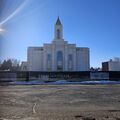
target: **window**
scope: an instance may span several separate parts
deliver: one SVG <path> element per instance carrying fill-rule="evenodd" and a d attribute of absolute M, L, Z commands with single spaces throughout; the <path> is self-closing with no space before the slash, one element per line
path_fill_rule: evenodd
<path fill-rule="evenodd" d="M 57 70 L 63 70 L 63 55 L 62 51 L 58 51 L 57 54 Z"/>
<path fill-rule="evenodd" d="M 51 59 L 51 55 L 49 53 L 47 56 L 47 60 L 50 61 Z"/>
<path fill-rule="evenodd" d="M 58 61 L 62 61 L 63 59 L 63 55 L 62 51 L 58 51 L 57 54 L 57 59 Z"/>
<path fill-rule="evenodd" d="M 73 56 L 74 55 L 70 54 L 68 56 L 68 70 L 70 70 L 70 72 L 73 68 Z"/>
<path fill-rule="evenodd" d="M 47 69 L 50 70 L 51 70 L 51 54 L 47 54 Z"/>
<path fill-rule="evenodd" d="M 60 31 L 61 30 L 57 29 L 57 39 L 60 39 Z"/>
<path fill-rule="evenodd" d="M 73 59 L 72 54 L 69 54 L 68 56 L 68 60 L 71 61 L 72 61 L 72 57 Z"/>

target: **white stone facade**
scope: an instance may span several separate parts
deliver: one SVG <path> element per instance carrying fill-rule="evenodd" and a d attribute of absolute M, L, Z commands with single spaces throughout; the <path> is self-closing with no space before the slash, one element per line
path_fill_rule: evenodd
<path fill-rule="evenodd" d="M 55 33 L 54 40 L 49 44 L 44 44 L 43 47 L 29 47 L 27 53 L 27 63 L 28 71 L 89 71 L 90 64 L 89 55 L 89 48 L 80 47 L 76 47 L 76 44 L 68 44 L 68 42 L 63 39 L 63 32 L 62 25 L 58 17 L 57 21 L 55 25 Z"/>
<path fill-rule="evenodd" d="M 113 59 L 108 60 L 110 61 L 104 62 L 102 63 L 102 67 L 103 71 L 120 71 L 120 58 L 115 58 Z"/>
<path fill-rule="evenodd" d="M 117 61 L 110 61 L 109 64 L 109 71 L 120 71 L 120 60 L 119 62 Z"/>

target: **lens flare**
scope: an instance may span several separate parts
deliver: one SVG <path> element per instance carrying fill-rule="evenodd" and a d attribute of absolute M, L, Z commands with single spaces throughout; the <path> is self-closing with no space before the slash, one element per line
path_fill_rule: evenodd
<path fill-rule="evenodd" d="M 0 25 L 2 25 L 6 23 L 6 22 L 12 18 L 20 11 L 21 11 L 21 9 L 25 6 L 28 1 L 29 0 L 25 0 L 15 11 L 4 20 L 1 22 L 0 21 Z M 2 29 L 1 30 L 2 32 Z"/>
<path fill-rule="evenodd" d="M 0 33 L 1 33 L 5 31 L 1 26 L 0 29 Z"/>

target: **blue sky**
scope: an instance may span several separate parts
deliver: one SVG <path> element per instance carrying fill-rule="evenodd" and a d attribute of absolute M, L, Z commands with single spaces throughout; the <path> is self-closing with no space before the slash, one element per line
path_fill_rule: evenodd
<path fill-rule="evenodd" d="M 71 43 L 75 43 L 81 47 L 90 47 L 90 60 L 91 66 L 96 67 L 101 67 L 101 62 L 106 61 L 114 57 L 120 57 L 120 4 L 120 0 L 25 0 L 0 0 L 0 20 L 1 26 L 5 31 L 2 33 L 0 33 L 0 58 L 1 60 L 9 58 L 16 58 L 22 61 L 27 59 L 27 46 L 41 46 L 45 43 L 49 43 L 53 40 L 54 34 L 54 25 L 59 14 L 61 21 L 63 25 L 64 33 L 64 39 Z M 11 17 L 3 23 L 2 22 L 8 17 Z"/>

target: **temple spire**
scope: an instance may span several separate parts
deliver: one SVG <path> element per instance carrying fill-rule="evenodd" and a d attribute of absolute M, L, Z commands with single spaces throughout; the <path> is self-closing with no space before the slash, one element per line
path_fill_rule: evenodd
<path fill-rule="evenodd" d="M 56 25 L 62 25 L 60 20 L 59 15 L 56 22 Z"/>
<path fill-rule="evenodd" d="M 61 22 L 59 17 L 59 15 L 55 24 L 55 30 L 54 28 L 55 34 L 55 38 L 54 36 L 55 40 L 63 40 L 63 30 Z"/>

